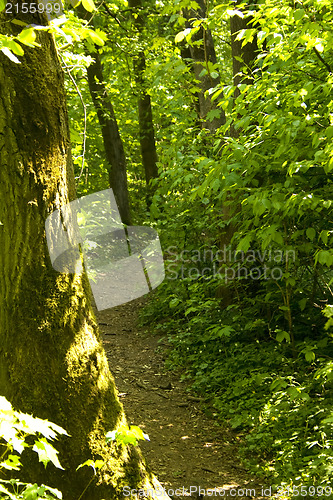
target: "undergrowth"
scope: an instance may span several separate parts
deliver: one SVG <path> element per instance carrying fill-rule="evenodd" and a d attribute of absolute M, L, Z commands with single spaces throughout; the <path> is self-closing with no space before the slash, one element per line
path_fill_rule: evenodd
<path fill-rule="evenodd" d="M 176 283 L 166 280 L 145 309 L 141 318 L 142 323 L 154 323 L 156 332 L 166 334 L 171 348 L 166 367 L 183 369 L 183 379 L 189 379 L 195 392 L 209 397 L 218 419 L 235 430 L 240 438 L 240 455 L 244 463 L 250 471 L 267 478 L 277 486 L 283 484 L 290 487 L 297 484 L 326 487 L 331 484 L 333 473 L 332 433 L 333 419 L 333 344 L 329 329 L 325 330 L 324 325 L 326 320 L 320 312 L 311 315 L 311 321 L 307 321 L 306 313 L 300 311 L 296 318 L 295 345 L 280 336 L 277 327 L 262 317 L 260 293 L 255 301 L 250 298 L 241 305 L 221 306 L 221 300 L 205 296 L 207 284 L 200 279 Z"/>

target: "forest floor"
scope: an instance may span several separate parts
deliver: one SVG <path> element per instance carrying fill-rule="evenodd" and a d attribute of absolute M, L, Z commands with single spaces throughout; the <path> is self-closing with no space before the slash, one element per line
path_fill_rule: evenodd
<path fill-rule="evenodd" d="M 196 498 L 212 496 L 216 498 L 259 499 L 270 499 L 261 490 L 269 487 L 252 477 L 242 465 L 237 455 L 238 437 L 236 433 L 221 427 L 213 416 L 213 412 L 201 399 L 190 393 L 186 382 L 180 382 L 180 373 L 165 370 L 164 366 L 168 345 L 167 340 L 144 329 L 138 327 L 138 315 L 145 302 L 142 298 L 117 307 L 99 312 L 97 316 L 111 370 L 114 376 L 119 393 L 119 397 L 124 406 L 129 424 L 139 426 L 150 436 L 150 441 L 141 442 L 140 447 L 151 470 L 157 477 L 167 493 L 175 499 L 184 499 L 189 496 Z M 199 486 L 203 492 L 199 495 Z"/>

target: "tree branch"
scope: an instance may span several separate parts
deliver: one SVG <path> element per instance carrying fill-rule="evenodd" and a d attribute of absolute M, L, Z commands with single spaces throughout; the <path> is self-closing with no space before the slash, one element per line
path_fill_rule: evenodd
<path fill-rule="evenodd" d="M 318 58 L 326 68 L 330 74 L 331 72 L 332 74 L 332 70 L 329 64 L 325 61 L 321 55 L 315 47 L 313 47 L 313 50 Z"/>
<path fill-rule="evenodd" d="M 109 8 L 104 2 L 103 5 L 103 6 L 105 10 L 117 23 L 123 30 L 127 32 L 128 30 L 124 27 L 122 25 L 116 16 Z"/>

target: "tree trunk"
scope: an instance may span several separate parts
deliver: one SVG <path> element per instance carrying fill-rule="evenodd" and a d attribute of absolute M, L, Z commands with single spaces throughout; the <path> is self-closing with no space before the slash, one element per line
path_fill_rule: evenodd
<path fill-rule="evenodd" d="M 88 82 L 90 92 L 97 114 L 102 134 L 105 153 L 109 168 L 109 182 L 110 186 L 113 190 L 121 218 L 122 222 L 127 225 L 131 225 L 127 179 L 126 159 L 122 140 L 121 139 L 114 109 L 103 78 L 103 67 L 100 56 L 97 50 L 94 53 L 87 50 L 87 54 L 94 60 L 87 69 Z M 90 20 L 90 14 L 81 5 L 77 7 L 77 12 L 80 18 Z"/>
<path fill-rule="evenodd" d="M 103 69 L 99 53 L 97 52 L 88 54 L 95 60 L 87 69 L 89 88 L 99 121 L 102 133 L 105 152 L 109 167 L 109 180 L 110 186 L 113 190 L 118 207 L 122 222 L 127 225 L 131 225 L 130 215 L 128 193 L 125 154 L 116 119 L 113 107 L 104 82 L 103 75 Z"/>
<path fill-rule="evenodd" d="M 243 40 L 235 40 L 240 30 L 246 29 L 250 29 L 254 27 L 252 22 L 253 18 L 251 16 L 241 17 L 235 15 L 230 18 L 231 45 L 232 53 L 233 75 L 233 81 L 236 88 L 234 94 L 235 100 L 240 94 L 240 90 L 238 86 L 240 83 L 249 84 L 253 84 L 253 77 L 252 72 L 253 66 L 258 50 L 256 34 L 254 35 L 253 40 L 242 46 Z M 236 138 L 239 136 L 239 130 L 235 129 L 233 123 L 230 128 L 230 136 Z M 236 4 L 239 10 L 239 4 L 241 4 L 243 0 L 237 0 Z"/>
<path fill-rule="evenodd" d="M 256 34 L 254 35 L 253 40 L 242 46 L 243 40 L 236 40 L 236 36 L 240 30 L 254 28 L 252 21 L 254 19 L 250 16 L 242 17 L 235 15 L 230 18 L 231 43 L 233 66 L 233 75 L 234 85 L 236 86 L 240 83 L 253 84 L 253 79 L 252 72 L 253 66 L 258 50 Z M 241 93 L 237 87 L 235 98 Z M 243 0 L 237 0 L 236 4 L 241 4 Z M 237 5 L 238 9 L 239 5 Z"/>
<path fill-rule="evenodd" d="M 230 18 L 231 43 L 233 66 L 233 75 L 234 85 L 236 86 L 240 83 L 245 83 L 250 84 L 254 82 L 251 73 L 257 50 L 258 50 L 256 36 L 254 36 L 253 41 L 246 44 L 242 47 L 242 41 L 236 40 L 236 36 L 241 29 L 249 29 L 253 27 L 251 22 L 252 18 L 248 16 L 243 18 L 235 15 Z M 225 229 L 220 236 L 220 248 L 222 251 L 228 247 L 236 231 L 236 227 L 229 221 L 234 214 L 241 211 L 241 206 L 237 201 L 229 197 L 222 208 L 222 219 L 225 223 Z M 234 300 L 237 284 L 232 289 L 230 285 L 226 286 L 222 286 L 217 288 L 217 296 L 223 299 L 223 304 L 227 306 L 231 304 Z M 240 130 L 235 128 L 233 123 L 230 128 L 230 136 L 236 139 L 240 136 Z M 240 89 L 237 87 L 234 94 L 234 98 L 240 95 Z M 226 262 L 226 268 L 234 262 Z M 242 0 L 237 0 L 238 8 Z"/>
<path fill-rule="evenodd" d="M 203 127 L 213 132 L 226 122 L 225 114 L 222 108 L 217 106 L 219 99 L 212 101 L 210 95 L 206 95 L 206 91 L 217 86 L 220 82 L 220 75 L 213 76 L 210 66 L 216 64 L 217 60 L 211 31 L 201 25 L 199 30 L 192 36 L 190 46 L 190 52 L 193 63 L 193 70 L 196 78 L 199 83 L 200 90 L 198 98 L 199 100 L 199 109 L 200 117 L 203 122 Z M 193 17 L 196 20 L 205 18 L 207 8 L 204 0 L 196 0 L 199 6 L 199 10 L 189 9 L 184 10 L 184 15 L 188 22 L 187 24 L 190 28 Z M 207 118 L 209 111 L 215 111 L 220 116 L 215 116 L 211 119 Z"/>
<path fill-rule="evenodd" d="M 65 500 L 77 500 L 92 477 L 92 482 L 82 498 L 91 500 L 100 499 L 123 498 L 122 487 L 128 485 L 135 488 L 144 484 L 149 487 L 151 480 L 138 451 L 118 445 L 106 445 L 104 435 L 126 419 L 118 397 L 90 304 L 87 277 L 80 274 L 60 274 L 52 268 L 46 244 L 45 221 L 48 215 L 74 198 L 74 178 L 71 160 L 67 113 L 62 73 L 52 36 L 40 31 L 37 38 L 42 47 L 31 48 L 24 46 L 25 54 L 21 58 L 22 64 L 15 64 L 0 52 L 0 277 L 0 391 L 18 410 L 51 420 L 65 428 L 71 436 L 57 443 L 64 472 L 49 466 L 45 469 L 27 454 L 21 477 L 26 480 L 46 483 L 63 491 Z M 76 467 L 87 459 L 101 457 L 107 462 L 100 476 L 93 476 L 92 469 L 85 467 L 76 472 Z M 9 22 L 9 17 L 2 13 L 0 17 L 0 32 L 20 29 Z M 24 16 L 24 21 L 30 24 L 45 25 L 45 19 L 38 14 Z"/>
<path fill-rule="evenodd" d="M 146 82 L 144 74 L 146 67 L 145 53 L 141 50 L 135 55 L 133 59 L 135 78 L 138 97 L 139 138 L 141 151 L 142 161 L 144 168 L 146 181 L 148 189 L 147 197 L 148 205 L 153 191 L 150 184 L 151 180 L 158 177 L 157 157 L 153 119 L 150 95 L 147 93 Z M 144 22 L 140 10 L 142 6 L 141 0 L 128 0 L 128 5 L 136 15 L 133 19 L 133 24 L 140 34 L 143 30 Z"/>
<path fill-rule="evenodd" d="M 187 43 L 182 42 L 180 46 L 181 56 L 184 62 L 189 69 L 192 75 L 194 75 L 193 61 L 191 52 L 190 48 Z M 196 120 L 195 125 L 198 129 L 202 129 L 202 124 L 200 106 L 200 95 L 198 91 L 194 92 L 191 92 L 191 99 L 195 110 L 197 115 L 197 119 Z"/>
<path fill-rule="evenodd" d="M 235 15 L 230 18 L 230 25 L 231 43 L 233 67 L 233 81 L 236 88 L 234 94 L 235 99 L 241 94 L 240 90 L 238 86 L 240 83 L 249 85 L 253 84 L 254 78 L 253 73 L 256 57 L 258 53 L 257 36 L 256 34 L 253 35 L 253 39 L 243 46 L 243 40 L 235 40 L 240 30 L 256 28 L 253 22 L 253 17 L 246 15 L 246 9 L 243 8 L 245 16 L 242 17 Z M 230 136 L 234 138 L 238 138 L 241 132 L 240 130 L 235 128 L 233 123 L 230 128 Z M 237 8 L 240 9 L 241 0 L 237 0 Z M 251 7 L 252 1 L 250 0 L 247 6 L 249 8 Z M 253 7 L 255 8 L 255 3 Z"/>

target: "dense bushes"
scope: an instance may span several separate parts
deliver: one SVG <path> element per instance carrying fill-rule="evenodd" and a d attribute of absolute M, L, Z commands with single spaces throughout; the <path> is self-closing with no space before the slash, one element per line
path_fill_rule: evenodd
<path fill-rule="evenodd" d="M 146 9 L 146 28 L 139 49 L 145 52 L 147 67 L 145 75 L 152 101 L 160 174 L 147 222 L 159 229 L 168 275 L 144 313 L 144 321 L 153 321 L 168 336 L 171 347 L 169 366 L 183 366 L 196 391 L 210 394 L 218 418 L 232 426 L 242 438 L 242 453 L 251 468 L 274 477 L 276 482 L 320 484 L 332 477 L 331 430 L 333 422 L 331 388 L 333 376 L 332 316 L 333 139 L 333 103 L 331 93 L 333 80 L 332 11 L 329 0 L 307 0 L 291 3 L 266 0 L 250 7 L 219 2 L 211 3 L 206 19 L 198 19 L 192 28 L 186 28 L 181 9 L 189 6 L 186 0 Z M 102 51 L 105 75 L 116 111 L 127 155 L 134 223 L 141 224 L 148 211 L 143 200 L 144 186 L 136 131 L 138 127 L 129 64 L 133 45 L 139 43 L 110 18 L 113 34 Z M 181 42 L 191 44 L 191 34 L 198 31 L 201 23 L 211 29 L 219 61 L 213 70 L 220 73 L 222 85 L 208 91 L 226 115 L 226 124 L 213 134 L 201 129 L 194 104 L 199 89 L 179 45 L 175 44 L 175 34 L 182 30 Z M 246 16 L 250 13 L 254 24 L 237 34 L 244 45 L 256 37 L 258 48 L 257 59 L 251 69 L 251 84 L 239 84 L 237 98 L 232 84 L 229 23 L 231 15 Z M 87 163 L 90 169 L 88 184 L 78 186 L 81 194 L 106 187 L 101 140 L 95 135 L 96 116 L 91 104 L 88 110 Z M 79 101 L 70 90 L 71 111 L 77 130 L 84 128 L 79 122 Z M 81 136 L 73 134 L 80 169 Z M 79 78 L 86 66 L 81 56 Z M 252 458 L 259 453 L 262 459 L 259 463 Z M 82 84 L 84 94 L 87 98 L 87 87 Z"/>
<path fill-rule="evenodd" d="M 333 64 L 331 10 L 326 2 L 306 1 L 292 9 L 285 1 L 278 8 L 268 2 L 262 3 L 252 12 L 257 28 L 238 34 L 245 42 L 257 34 L 259 53 L 252 85 L 240 85 L 240 95 L 235 99 L 232 84 L 214 90 L 224 96 L 220 103 L 227 115 L 227 123 L 218 133 L 209 154 L 203 154 L 198 138 L 174 160 L 174 165 L 163 174 L 153 210 L 165 242 L 167 278 L 144 313 L 143 319 L 168 318 L 156 326 L 168 336 L 171 347 L 168 365 L 184 367 L 196 391 L 209 394 L 219 419 L 230 424 L 242 438 L 241 454 L 251 469 L 273 476 L 276 483 L 327 485 L 333 476 L 332 425 L 333 344 L 330 318 L 332 314 L 333 253 L 332 249 L 333 181 L 333 102 L 331 96 Z M 238 138 L 227 137 L 232 122 L 238 131 Z"/>

